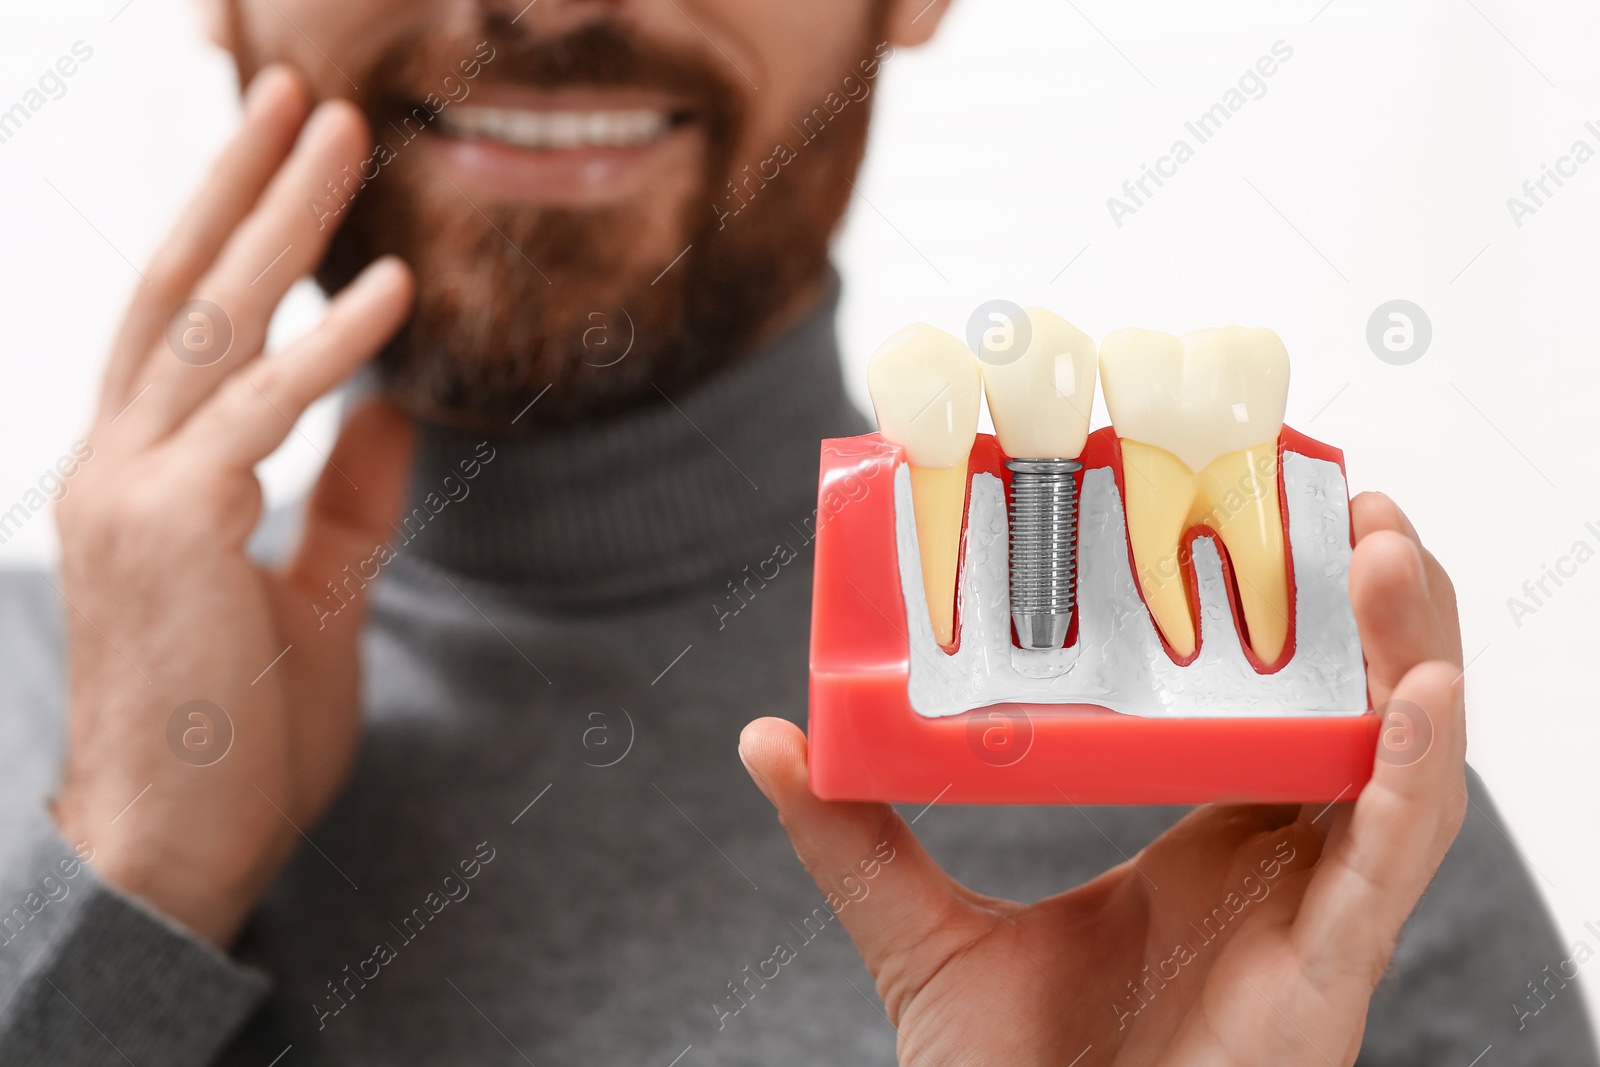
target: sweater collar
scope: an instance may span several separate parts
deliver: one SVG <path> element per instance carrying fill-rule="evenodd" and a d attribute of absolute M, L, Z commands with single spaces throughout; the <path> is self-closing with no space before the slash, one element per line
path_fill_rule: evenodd
<path fill-rule="evenodd" d="M 839 281 L 834 277 L 814 311 L 766 347 L 698 387 L 614 418 L 537 437 L 487 441 L 431 424 L 420 425 L 401 553 L 540 605 L 557 608 L 607 607 L 735 574 L 744 563 L 770 555 L 776 541 L 806 529 L 815 511 L 819 439 L 864 433 L 870 427 L 844 391 L 834 330 Z"/>

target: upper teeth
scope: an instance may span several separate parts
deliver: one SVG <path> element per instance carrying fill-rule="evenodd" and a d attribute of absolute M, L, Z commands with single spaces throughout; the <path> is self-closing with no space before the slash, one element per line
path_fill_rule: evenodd
<path fill-rule="evenodd" d="M 925 590 L 935 635 L 941 645 L 953 643 L 955 582 L 960 549 L 968 458 L 975 441 L 982 382 L 976 359 L 963 341 L 930 325 L 917 322 L 894 334 L 877 349 L 868 366 L 869 388 L 883 437 L 906 448 Z"/>
<path fill-rule="evenodd" d="M 659 110 L 641 109 L 593 111 L 547 111 L 467 105 L 459 105 L 440 112 L 439 121 L 444 132 L 457 137 L 492 139 L 527 148 L 560 149 L 593 146 L 629 147 L 646 143 L 664 134 L 671 125 L 667 114 Z"/>
<path fill-rule="evenodd" d="M 1075 459 L 1084 449 L 1094 397 L 1096 374 L 1096 349 L 1092 339 L 1063 318 L 1041 307 L 1024 308 L 1029 334 L 1028 344 L 1022 355 L 1011 362 L 983 361 L 982 372 L 988 404 L 1001 448 L 1011 458 L 1046 459 Z"/>
<path fill-rule="evenodd" d="M 1289 628 L 1287 576 L 1277 480 L 1277 443 L 1286 406 L 1289 364 L 1282 341 L 1270 330 L 1227 327 L 1193 332 L 1181 338 L 1153 331 L 1124 329 L 1108 336 L 1101 346 L 1101 376 L 1108 409 L 1122 445 L 1128 533 L 1140 584 L 1155 623 L 1179 659 L 1193 656 L 1198 642 L 1185 582 L 1184 534 L 1195 526 L 1210 526 L 1225 545 L 1238 583 L 1239 598 L 1251 648 L 1265 665 L 1279 660 Z"/>

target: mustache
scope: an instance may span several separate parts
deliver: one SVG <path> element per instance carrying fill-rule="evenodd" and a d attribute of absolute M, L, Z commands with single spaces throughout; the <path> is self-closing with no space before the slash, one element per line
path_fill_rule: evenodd
<path fill-rule="evenodd" d="M 443 96 L 445 78 L 457 82 L 470 77 L 480 86 L 495 85 L 553 90 L 566 88 L 637 89 L 659 92 L 707 123 L 714 142 L 729 140 L 738 127 L 742 110 L 738 87 L 711 58 L 686 49 L 663 46 L 607 20 L 595 21 L 554 38 L 521 31 L 502 15 L 486 16 L 477 28 L 443 31 L 437 28 L 412 30 L 390 41 L 371 68 L 357 102 L 374 118 L 409 109 L 431 92 Z"/>
<path fill-rule="evenodd" d="M 379 176 L 366 179 L 316 276 L 325 291 L 334 293 L 377 255 L 395 252 L 413 266 L 418 293 L 409 321 L 377 357 L 377 372 L 388 394 L 420 418 L 505 435 L 537 432 L 645 405 L 705 378 L 750 351 L 761 332 L 803 287 L 827 275 L 829 237 L 850 197 L 850 178 L 861 161 L 871 103 L 865 98 L 831 121 L 737 225 L 722 226 L 716 212 L 745 144 L 752 90 L 713 45 L 663 43 L 606 18 L 558 35 L 486 16 L 426 32 L 391 24 L 354 71 L 362 86 L 351 98 L 367 112 L 376 138 L 393 143 Z M 499 201 L 473 205 L 403 146 L 447 106 L 458 106 L 486 83 L 509 88 L 631 90 L 661 95 L 705 140 L 697 181 L 674 210 L 685 247 L 671 263 L 633 254 L 641 228 L 657 223 L 650 206 L 627 203 L 572 208 Z M 618 309 L 628 312 L 629 354 L 616 362 L 590 344 L 596 328 L 619 329 Z M 882 0 L 857 44 L 863 63 L 881 40 Z M 388 106 L 400 112 L 393 130 L 375 112 Z M 546 390 L 553 392 L 525 420 L 515 421 Z"/>

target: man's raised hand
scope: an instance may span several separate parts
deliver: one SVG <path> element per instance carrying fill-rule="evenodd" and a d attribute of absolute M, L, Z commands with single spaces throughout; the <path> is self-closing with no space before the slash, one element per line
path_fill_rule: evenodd
<path fill-rule="evenodd" d="M 400 507 L 409 465 L 410 424 L 381 401 L 369 403 L 349 418 L 313 492 L 298 549 L 283 569 L 264 569 L 244 552 L 263 507 L 254 467 L 284 440 L 303 411 L 374 354 L 404 321 L 413 291 L 409 270 L 396 259 L 378 260 L 335 297 L 325 319 L 307 335 L 270 357 L 261 356 L 269 321 L 289 287 L 318 264 L 332 234 L 306 205 L 368 152 L 366 123 L 352 104 L 332 100 L 313 109 L 302 80 L 281 66 L 259 74 L 247 98 L 243 124 L 146 272 L 112 348 L 89 441 L 95 452 L 58 511 L 70 678 L 68 752 L 53 815 L 67 840 L 88 843 L 98 875 L 219 945 L 227 945 L 304 830 L 321 814 L 347 775 L 359 726 L 358 638 L 363 602 L 330 617 L 313 609 L 343 565 L 371 555 Z M 184 739 L 215 737 L 231 730 L 228 747 L 196 757 Z"/>

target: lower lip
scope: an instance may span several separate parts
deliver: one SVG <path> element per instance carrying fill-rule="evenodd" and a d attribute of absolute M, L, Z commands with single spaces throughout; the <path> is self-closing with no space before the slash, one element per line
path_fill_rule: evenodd
<path fill-rule="evenodd" d="M 492 199 L 574 207 L 599 206 L 629 198 L 643 191 L 655 177 L 679 163 L 691 163 L 700 137 L 692 125 L 678 127 L 648 144 L 634 147 L 596 146 L 549 150 L 528 149 L 496 141 L 459 139 L 431 132 L 419 141 L 430 155 L 435 155 L 452 180 Z"/>

